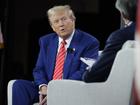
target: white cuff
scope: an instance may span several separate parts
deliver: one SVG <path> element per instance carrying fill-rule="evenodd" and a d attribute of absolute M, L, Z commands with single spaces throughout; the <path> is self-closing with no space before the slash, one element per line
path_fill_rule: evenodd
<path fill-rule="evenodd" d="M 39 91 L 42 86 L 47 86 L 47 84 L 43 84 L 39 85 Z"/>

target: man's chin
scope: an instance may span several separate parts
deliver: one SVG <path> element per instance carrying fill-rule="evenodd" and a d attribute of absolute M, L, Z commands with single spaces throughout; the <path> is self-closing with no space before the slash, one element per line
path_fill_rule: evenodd
<path fill-rule="evenodd" d="M 60 35 L 61 38 L 66 39 L 71 35 L 67 34 L 64 34 L 64 33 Z"/>

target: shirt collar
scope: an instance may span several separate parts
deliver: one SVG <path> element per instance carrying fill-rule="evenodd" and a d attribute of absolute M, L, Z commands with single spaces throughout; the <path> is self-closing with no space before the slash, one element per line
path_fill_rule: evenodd
<path fill-rule="evenodd" d="M 134 22 L 130 21 L 126 24 L 125 23 L 125 27 L 131 26 L 130 25 Z"/>

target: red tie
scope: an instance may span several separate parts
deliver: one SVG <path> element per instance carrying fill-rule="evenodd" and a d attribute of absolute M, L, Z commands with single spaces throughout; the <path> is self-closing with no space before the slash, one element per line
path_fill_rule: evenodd
<path fill-rule="evenodd" d="M 66 51 L 65 47 L 66 43 L 64 39 L 61 43 L 60 49 L 57 56 L 56 61 L 54 73 L 53 78 L 53 80 L 60 79 L 62 79 L 63 71 L 64 64 L 66 52 Z"/>

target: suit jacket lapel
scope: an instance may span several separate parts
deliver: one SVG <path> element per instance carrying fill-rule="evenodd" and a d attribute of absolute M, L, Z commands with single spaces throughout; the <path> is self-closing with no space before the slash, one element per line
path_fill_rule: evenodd
<path fill-rule="evenodd" d="M 69 47 L 70 48 L 74 50 L 71 52 L 67 51 L 67 54 L 64 66 L 63 78 L 66 79 L 68 78 L 70 69 L 71 69 L 71 63 L 78 49 L 79 45 L 78 46 L 79 41 L 79 37 L 80 38 L 78 33 L 77 32 L 76 30 L 73 37 L 73 40 L 72 38 L 71 43 Z"/>
<path fill-rule="evenodd" d="M 47 64 L 51 66 L 47 68 L 49 68 L 49 70 L 48 72 L 50 73 L 47 73 L 51 75 L 49 76 L 51 80 L 52 78 L 52 76 L 54 71 L 55 61 L 57 53 L 58 43 L 58 37 L 55 37 L 52 41 L 51 39 L 50 45 L 48 51 L 49 49 L 49 53 L 47 57 L 49 58 L 47 58 L 49 61 L 48 60 L 49 64 Z"/>

